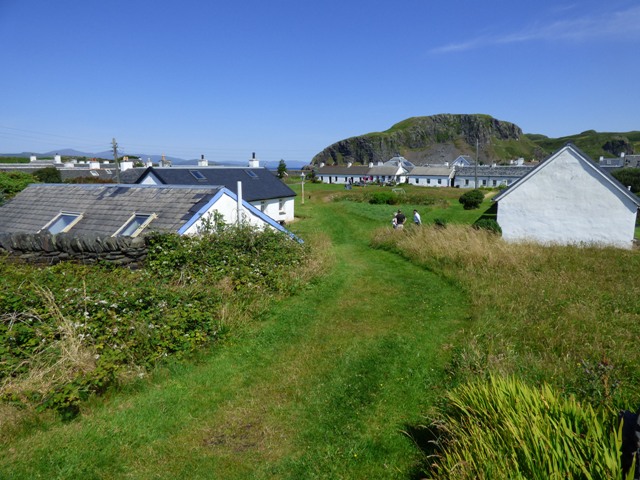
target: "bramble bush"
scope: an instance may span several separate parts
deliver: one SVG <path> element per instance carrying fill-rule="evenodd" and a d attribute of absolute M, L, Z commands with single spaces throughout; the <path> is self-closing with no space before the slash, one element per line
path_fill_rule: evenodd
<path fill-rule="evenodd" d="M 251 309 L 252 302 L 269 296 L 290 293 L 300 285 L 303 277 L 298 271 L 303 269 L 309 253 L 308 248 L 283 234 L 269 230 L 257 231 L 249 227 L 227 227 L 200 236 L 182 237 L 170 234 L 154 235 L 148 238 L 149 250 L 144 268 L 135 271 L 109 266 L 91 266 L 67 263 L 46 267 L 13 264 L 0 257 L 0 275 L 4 280 L 4 287 L 0 293 L 0 399 L 17 405 L 56 410 L 64 417 L 73 417 L 78 413 L 80 403 L 91 395 L 103 392 L 127 378 L 143 375 L 168 356 L 183 356 L 213 342 L 229 329 L 227 319 L 234 314 L 229 309 Z"/>

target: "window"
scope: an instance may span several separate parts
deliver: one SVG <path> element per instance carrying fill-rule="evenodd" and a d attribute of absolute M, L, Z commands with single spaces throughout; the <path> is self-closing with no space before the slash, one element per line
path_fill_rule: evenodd
<path fill-rule="evenodd" d="M 495 180 L 493 180 L 493 186 L 496 186 L 497 185 L 497 181 Z"/>
<path fill-rule="evenodd" d="M 52 221 L 43 228 L 43 230 L 46 229 L 49 233 L 54 234 L 66 232 L 70 230 L 82 217 L 82 215 L 78 213 L 61 212 L 60 214 L 55 217 Z"/>
<path fill-rule="evenodd" d="M 261 201 L 260 204 L 260 210 L 263 212 L 265 212 L 266 208 L 266 201 Z"/>
<path fill-rule="evenodd" d="M 431 180 L 429 177 L 426 182 L 428 184 L 432 183 L 431 182 Z"/>
<path fill-rule="evenodd" d="M 200 171 L 196 170 L 189 170 L 189 172 L 193 177 L 199 181 L 203 181 L 207 179 L 206 178 Z"/>
<path fill-rule="evenodd" d="M 485 179 L 482 180 L 482 185 L 486 186 L 487 184 L 487 180 Z"/>
<path fill-rule="evenodd" d="M 438 179 L 438 184 L 440 185 L 442 181 L 440 180 L 442 179 Z"/>
<path fill-rule="evenodd" d="M 465 179 L 465 186 L 468 186 L 469 184 L 469 180 L 467 179 Z"/>
<path fill-rule="evenodd" d="M 99 174 L 98 172 L 94 170 L 90 170 L 90 173 L 91 175 L 96 177 L 100 175 Z"/>
<path fill-rule="evenodd" d="M 244 170 L 246 174 L 250 177 L 254 179 L 257 179 L 258 177 L 256 173 L 254 171 L 250 170 Z"/>
<path fill-rule="evenodd" d="M 280 200 L 279 198 L 279 211 L 282 213 L 284 213 L 285 207 L 285 200 L 281 198 Z"/>
<path fill-rule="evenodd" d="M 419 184 L 419 180 L 417 177 L 415 180 L 416 185 L 417 184 Z"/>
<path fill-rule="evenodd" d="M 127 236 L 134 237 L 140 234 L 145 227 L 154 219 L 158 216 L 154 214 L 133 214 L 127 221 L 113 236 Z"/>

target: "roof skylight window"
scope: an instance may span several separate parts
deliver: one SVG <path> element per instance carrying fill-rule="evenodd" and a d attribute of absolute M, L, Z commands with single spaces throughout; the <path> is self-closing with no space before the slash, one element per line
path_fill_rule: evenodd
<path fill-rule="evenodd" d="M 127 221 L 113 236 L 125 236 L 136 237 L 148 226 L 151 221 L 158 216 L 155 214 L 133 214 Z"/>
<path fill-rule="evenodd" d="M 198 170 L 189 170 L 189 171 L 193 177 L 200 181 L 202 181 L 206 180 L 206 177 Z"/>
<path fill-rule="evenodd" d="M 257 179 L 258 177 L 256 173 L 251 170 L 244 170 L 247 175 L 252 178 Z"/>
<path fill-rule="evenodd" d="M 78 213 L 61 212 L 48 224 L 44 227 L 48 232 L 52 234 L 63 233 L 69 231 L 82 217 L 82 215 Z"/>

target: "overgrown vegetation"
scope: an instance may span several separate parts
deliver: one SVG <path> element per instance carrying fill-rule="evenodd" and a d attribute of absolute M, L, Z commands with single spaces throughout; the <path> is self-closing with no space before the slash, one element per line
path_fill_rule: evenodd
<path fill-rule="evenodd" d="M 636 194 L 640 194 L 640 168 L 624 168 L 622 169 L 611 171 L 611 175 L 621 182 L 625 186 L 630 187 L 631 191 Z"/>
<path fill-rule="evenodd" d="M 445 228 L 426 228 L 408 230 L 402 237 L 380 229 L 373 244 L 401 252 L 413 261 L 445 276 L 465 290 L 471 298 L 474 324 L 462 333 L 454 349 L 450 372 L 457 383 L 486 377 L 491 374 L 514 374 L 532 384 L 543 381 L 590 404 L 636 410 L 640 402 L 640 352 L 636 347 L 636 339 L 640 337 L 640 286 L 636 280 L 640 264 L 639 252 L 608 248 L 563 246 L 545 247 L 534 244 L 508 244 L 488 230 L 450 224 Z"/>
<path fill-rule="evenodd" d="M 37 179 L 31 175 L 23 172 L 0 172 L 0 204 L 14 196 L 25 188 L 31 183 L 37 182 Z"/>
<path fill-rule="evenodd" d="M 53 408 L 66 417 L 78 414 L 80 402 L 128 377 L 145 375 L 157 362 L 167 357 L 188 354 L 220 337 L 229 327 L 230 319 L 257 313 L 267 298 L 293 291 L 308 272 L 304 267 L 309 249 L 284 235 L 270 230 L 259 232 L 247 227 L 229 227 L 197 237 L 180 237 L 176 235 L 156 235 L 149 239 L 150 246 L 145 268 L 137 271 L 107 267 L 89 267 L 67 263 L 45 268 L 16 265 L 2 259 L 0 269 L 4 284 L 0 296 L 0 398 L 20 407 Z"/>
<path fill-rule="evenodd" d="M 479 479 L 516 479 L 543 480 L 559 478 L 610 479 L 623 478 L 619 455 L 622 442 L 615 413 L 597 409 L 560 394 L 547 385 L 533 387 L 517 379 L 490 376 L 486 381 L 465 384 L 447 393 L 444 413 L 430 427 L 437 434 L 439 451 L 432 457 L 429 472 L 434 478 Z"/>

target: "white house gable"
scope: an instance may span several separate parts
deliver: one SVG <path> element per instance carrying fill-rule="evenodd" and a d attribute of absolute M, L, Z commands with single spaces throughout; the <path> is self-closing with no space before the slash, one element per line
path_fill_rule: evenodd
<path fill-rule="evenodd" d="M 573 146 L 567 146 L 552 156 L 510 188 L 498 196 L 498 218 L 505 240 L 528 240 L 549 244 L 595 244 L 612 245 L 629 248 L 632 243 L 638 206 L 636 197 L 623 189 Z"/>

